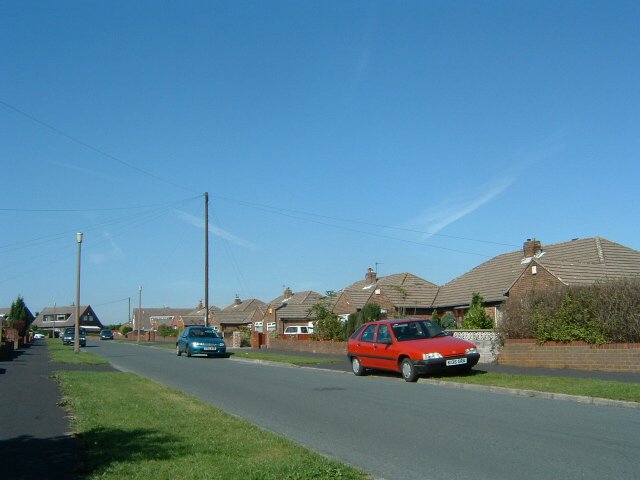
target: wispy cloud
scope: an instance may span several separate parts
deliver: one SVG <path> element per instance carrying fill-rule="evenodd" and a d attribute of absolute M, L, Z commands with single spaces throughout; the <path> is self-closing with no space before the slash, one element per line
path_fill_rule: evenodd
<path fill-rule="evenodd" d="M 423 237 L 423 240 L 439 232 L 451 224 L 477 210 L 508 189 L 515 182 L 515 177 L 506 177 L 496 183 L 495 181 L 488 187 L 481 188 L 480 191 L 469 191 L 465 196 L 454 194 L 430 207 L 424 212 L 410 221 L 408 221 L 406 225 L 417 230 L 426 232 Z"/>
<path fill-rule="evenodd" d="M 122 260 L 126 258 L 126 255 L 113 238 L 109 232 L 103 232 L 104 239 L 101 243 L 107 242 L 111 248 L 103 252 L 92 252 L 88 253 L 88 258 L 90 263 L 97 265 L 103 264 L 115 260 Z"/>
<path fill-rule="evenodd" d="M 210 222 L 209 225 L 209 232 L 218 237 L 226 240 L 237 245 L 249 249 L 254 250 L 257 248 L 250 242 L 238 237 L 227 231 L 219 227 L 214 225 Z M 175 209 L 173 210 L 175 214 L 181 221 L 201 229 L 204 229 L 204 220 L 188 213 Z"/>
<path fill-rule="evenodd" d="M 119 180 L 118 178 L 104 173 L 89 169 L 81 167 L 76 165 L 60 162 L 51 161 L 50 163 L 56 166 L 86 174 L 107 179 L 114 180 Z"/>

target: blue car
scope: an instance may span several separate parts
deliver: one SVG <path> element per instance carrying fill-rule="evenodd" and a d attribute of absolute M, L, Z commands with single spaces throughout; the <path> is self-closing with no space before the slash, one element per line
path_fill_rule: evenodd
<path fill-rule="evenodd" d="M 181 356 L 184 352 L 189 358 L 193 355 L 206 355 L 210 357 L 216 356 L 227 357 L 226 344 L 220 334 L 214 329 L 210 327 L 198 326 L 188 326 L 181 332 L 176 343 L 176 355 Z"/>

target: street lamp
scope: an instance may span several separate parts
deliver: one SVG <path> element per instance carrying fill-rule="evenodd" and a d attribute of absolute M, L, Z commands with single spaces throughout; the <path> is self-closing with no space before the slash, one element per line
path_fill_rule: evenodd
<path fill-rule="evenodd" d="M 80 277 L 81 255 L 81 246 L 83 238 L 83 233 L 79 232 L 76 234 L 77 246 L 78 244 L 77 257 L 77 271 L 76 294 L 75 324 L 74 347 L 74 353 L 79 353 L 79 344 L 80 322 Z"/>

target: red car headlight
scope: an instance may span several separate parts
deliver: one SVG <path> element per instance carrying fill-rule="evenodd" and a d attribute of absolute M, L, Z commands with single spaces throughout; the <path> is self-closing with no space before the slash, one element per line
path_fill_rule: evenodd
<path fill-rule="evenodd" d="M 423 356 L 423 360 L 438 359 L 443 358 L 443 356 L 441 353 L 437 352 L 432 352 L 430 353 L 424 353 Z"/>

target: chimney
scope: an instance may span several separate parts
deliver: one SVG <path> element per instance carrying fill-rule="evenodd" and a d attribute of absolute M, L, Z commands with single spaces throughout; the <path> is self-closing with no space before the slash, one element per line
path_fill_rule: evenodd
<path fill-rule="evenodd" d="M 234 301 L 235 306 L 236 305 L 240 305 L 242 302 L 238 295 L 236 294 Z"/>
<path fill-rule="evenodd" d="M 525 258 L 529 258 L 534 256 L 542 251 L 541 242 L 535 239 L 527 239 L 523 246 L 524 256 Z"/>
<path fill-rule="evenodd" d="M 283 293 L 284 297 L 284 300 L 287 300 L 293 296 L 293 294 L 292 290 L 288 287 L 286 287 Z"/>
<path fill-rule="evenodd" d="M 366 273 L 365 278 L 367 282 L 367 284 L 372 284 L 376 282 L 376 280 L 377 280 L 375 271 L 371 268 L 368 268 L 367 272 Z"/>

